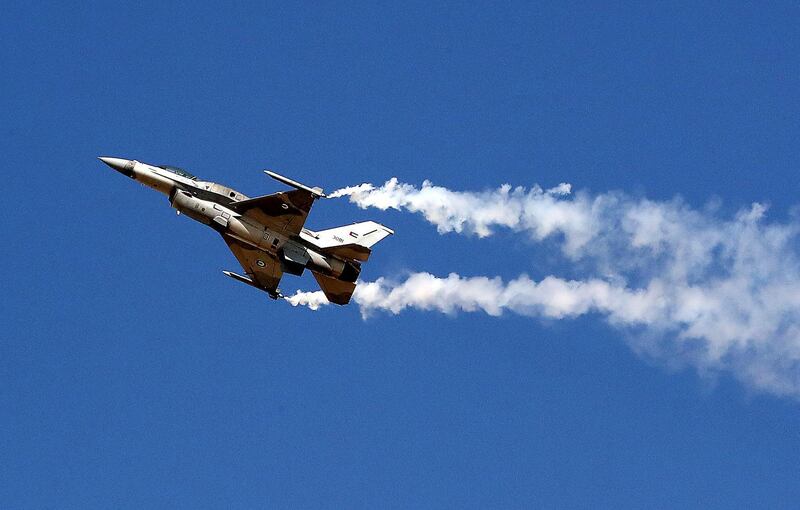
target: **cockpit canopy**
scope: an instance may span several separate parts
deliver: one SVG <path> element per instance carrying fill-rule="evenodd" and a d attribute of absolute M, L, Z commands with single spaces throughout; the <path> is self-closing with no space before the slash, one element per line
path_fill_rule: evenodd
<path fill-rule="evenodd" d="M 185 170 L 178 167 L 167 165 L 156 165 L 157 167 L 185 178 L 191 179 L 196 181 L 198 178 Z"/>

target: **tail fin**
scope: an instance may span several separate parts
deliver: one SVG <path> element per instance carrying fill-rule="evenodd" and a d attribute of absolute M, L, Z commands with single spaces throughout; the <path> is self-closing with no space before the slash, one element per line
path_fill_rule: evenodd
<path fill-rule="evenodd" d="M 371 253 L 371 247 L 386 237 L 394 233 L 391 229 L 372 221 L 368 221 L 315 232 L 306 229 L 302 232 L 309 236 L 310 241 L 325 253 L 332 254 L 342 258 L 362 261 L 366 261 Z"/>
<path fill-rule="evenodd" d="M 356 287 L 356 282 L 349 282 L 326 276 L 319 273 L 314 272 L 312 273 L 329 302 L 341 305 L 345 305 L 349 302 Z"/>

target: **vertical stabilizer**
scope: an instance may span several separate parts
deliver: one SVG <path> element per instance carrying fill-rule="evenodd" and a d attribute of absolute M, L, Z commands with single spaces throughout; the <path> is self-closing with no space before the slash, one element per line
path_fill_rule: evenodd
<path fill-rule="evenodd" d="M 307 240 L 312 243 L 325 253 L 331 254 L 342 258 L 366 261 L 371 253 L 371 247 L 388 236 L 394 233 L 391 229 L 373 221 L 368 221 L 315 232 L 307 230 L 303 232 Z"/>

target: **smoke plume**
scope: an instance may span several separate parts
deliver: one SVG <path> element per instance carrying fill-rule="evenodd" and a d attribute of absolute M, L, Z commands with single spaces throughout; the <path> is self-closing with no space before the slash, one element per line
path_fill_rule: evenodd
<path fill-rule="evenodd" d="M 672 364 L 688 364 L 707 374 L 725 370 L 755 389 L 800 397 L 800 267 L 798 263 L 797 222 L 767 222 L 765 205 L 756 203 L 727 218 L 713 207 L 695 210 L 679 199 L 663 202 L 632 198 L 620 193 L 572 195 L 569 183 L 550 189 L 503 186 L 483 192 L 459 192 L 424 182 L 420 188 L 391 179 L 381 187 L 365 184 L 336 191 L 333 196 L 345 197 L 361 208 L 395 209 L 420 214 L 441 233 L 459 233 L 485 238 L 501 228 L 519 232 L 536 241 L 554 241 L 567 261 L 579 263 L 582 279 L 569 280 L 550 275 L 536 282 L 523 274 L 508 282 L 496 277 L 435 276 L 421 271 L 398 281 L 384 278 L 360 283 L 353 298 L 365 316 L 381 311 L 396 314 L 410 308 L 448 313 L 481 312 L 494 316 L 508 312 L 526 316 L 559 319 L 590 313 L 602 314 L 611 325 L 637 333 L 626 336 L 634 349 Z M 290 303 L 316 309 L 327 303 L 321 292 L 298 293 L 287 298 Z"/>

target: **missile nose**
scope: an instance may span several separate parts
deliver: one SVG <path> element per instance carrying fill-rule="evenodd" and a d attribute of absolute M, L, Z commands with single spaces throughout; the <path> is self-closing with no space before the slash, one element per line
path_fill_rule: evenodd
<path fill-rule="evenodd" d="M 98 159 L 110 167 L 129 177 L 133 177 L 134 161 L 121 158 L 107 157 L 99 157 Z"/>

